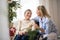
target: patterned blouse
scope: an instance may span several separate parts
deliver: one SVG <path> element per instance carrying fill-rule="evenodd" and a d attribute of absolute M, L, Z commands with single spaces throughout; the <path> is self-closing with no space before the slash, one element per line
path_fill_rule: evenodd
<path fill-rule="evenodd" d="M 34 20 L 39 21 L 40 28 L 43 28 L 45 30 L 45 34 L 48 34 L 52 32 L 57 33 L 57 30 L 55 25 L 50 18 L 46 17 L 41 18 L 37 16 L 37 17 L 34 18 Z"/>

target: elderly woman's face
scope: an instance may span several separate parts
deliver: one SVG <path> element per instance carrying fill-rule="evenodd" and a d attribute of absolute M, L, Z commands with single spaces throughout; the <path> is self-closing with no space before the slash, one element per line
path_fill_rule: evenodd
<path fill-rule="evenodd" d="M 27 11 L 25 14 L 25 18 L 28 19 L 30 19 L 32 14 L 30 11 Z"/>

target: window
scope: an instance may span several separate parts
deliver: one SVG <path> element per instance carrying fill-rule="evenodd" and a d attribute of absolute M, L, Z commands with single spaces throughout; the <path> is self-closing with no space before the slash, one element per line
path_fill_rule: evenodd
<path fill-rule="evenodd" d="M 32 17 L 30 18 L 34 18 L 36 15 L 36 9 L 39 4 L 39 0 L 21 0 L 20 3 L 22 7 L 20 8 L 22 9 L 17 9 L 16 13 L 17 11 L 17 19 L 22 20 L 24 17 L 24 13 L 26 9 L 31 9 L 32 11 Z M 16 20 L 15 17 L 14 20 Z"/>

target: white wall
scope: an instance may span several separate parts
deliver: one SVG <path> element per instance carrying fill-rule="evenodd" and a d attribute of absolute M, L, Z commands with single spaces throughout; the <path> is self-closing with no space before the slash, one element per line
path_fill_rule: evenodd
<path fill-rule="evenodd" d="M 8 21 L 8 9 L 6 8 L 8 8 L 7 4 L 7 0 L 0 0 L 0 40 L 9 40 L 9 33 L 8 26 L 9 28 Z"/>

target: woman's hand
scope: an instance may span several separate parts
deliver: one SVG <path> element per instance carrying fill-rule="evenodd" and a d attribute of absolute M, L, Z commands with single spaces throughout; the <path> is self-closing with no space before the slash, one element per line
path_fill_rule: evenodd
<path fill-rule="evenodd" d="M 42 28 L 39 28 L 41 32 L 45 32 L 46 31 Z"/>
<path fill-rule="evenodd" d="M 39 29 L 39 26 L 36 24 L 34 24 L 34 28 L 37 29 Z"/>
<path fill-rule="evenodd" d="M 18 34 L 21 35 L 22 35 L 22 31 L 19 31 Z"/>
<path fill-rule="evenodd" d="M 28 27 L 32 27 L 33 26 L 32 23 L 29 23 Z"/>
<path fill-rule="evenodd" d="M 18 34 L 21 35 L 25 34 L 25 32 L 23 31 L 19 31 Z"/>

